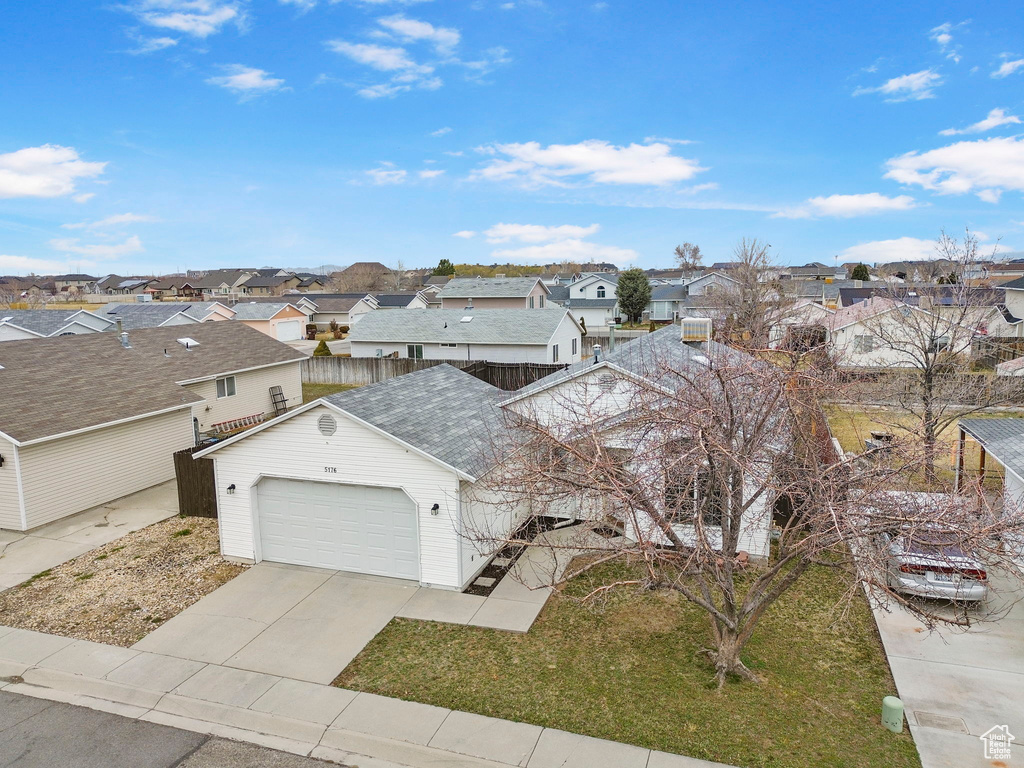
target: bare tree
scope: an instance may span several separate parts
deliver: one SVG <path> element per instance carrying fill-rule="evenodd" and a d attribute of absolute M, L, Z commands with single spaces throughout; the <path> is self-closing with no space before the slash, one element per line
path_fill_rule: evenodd
<path fill-rule="evenodd" d="M 402 260 L 398 260 L 394 268 L 390 270 L 387 276 L 387 280 L 388 288 L 397 292 L 401 292 L 407 280 L 406 269 Z"/>
<path fill-rule="evenodd" d="M 1024 402 L 1024 385 L 1014 378 L 970 373 L 972 351 L 995 306 L 991 290 L 972 287 L 968 279 L 978 262 L 978 239 L 968 231 L 962 241 L 943 232 L 937 242 L 936 251 L 947 277 L 942 284 L 886 285 L 864 306 L 862 323 L 869 338 L 855 340 L 864 350 L 869 346 L 874 366 L 898 375 L 883 377 L 871 393 L 877 399 L 897 407 L 895 426 L 906 428 L 905 417 L 910 416 L 910 429 L 923 444 L 925 480 L 935 483 L 939 435 L 963 417 L 996 406 Z"/>
<path fill-rule="evenodd" d="M 369 263 L 358 263 L 340 272 L 336 272 L 331 275 L 330 284 L 331 289 L 337 292 L 344 293 L 373 292 L 382 290 L 388 287 L 390 272 L 381 270 Z"/>
<path fill-rule="evenodd" d="M 720 329 L 722 337 L 745 349 L 752 350 L 768 349 L 773 327 L 788 318 L 794 307 L 794 301 L 784 290 L 778 278 L 778 269 L 769 254 L 770 245 L 757 239 L 744 238 L 736 247 L 734 253 L 737 266 L 729 271 L 730 282 L 716 294 L 715 299 L 719 314 L 724 322 Z"/>
<path fill-rule="evenodd" d="M 495 466 L 480 491 L 489 499 L 500 498 L 515 515 L 576 523 L 534 538 L 504 538 L 480 526 L 465 534 L 489 551 L 509 543 L 542 549 L 547 558 L 530 558 L 533 584 L 557 585 L 585 571 L 602 581 L 584 600 L 594 601 L 611 590 L 660 590 L 676 593 L 706 613 L 712 645 L 707 651 L 720 686 L 731 676 L 757 681 L 741 656 L 764 614 L 791 587 L 817 566 L 839 569 L 848 580 L 847 600 L 860 598 L 865 583 L 877 604 L 905 603 L 931 624 L 967 622 L 906 600 L 889 582 L 887 532 L 913 536 L 939 521 L 965 552 L 981 552 L 993 562 L 1006 561 L 999 537 L 1023 528 L 1020 513 L 998 516 L 978 506 L 977 496 L 945 497 L 922 504 L 920 494 L 894 494 L 918 458 L 911 452 L 897 452 L 899 459 L 883 463 L 836 453 L 818 404 L 823 396 L 833 396 L 834 381 L 824 373 L 785 370 L 716 343 L 665 345 L 668 329 L 620 347 L 615 368 L 604 367 L 508 404 L 493 443 Z M 612 560 L 623 564 L 622 568 L 598 570 Z M 773 515 L 776 542 L 770 545 Z"/>
<path fill-rule="evenodd" d="M 682 245 L 677 245 L 674 251 L 677 265 L 680 269 L 691 273 L 701 270 L 703 256 L 699 246 L 685 241 Z"/>

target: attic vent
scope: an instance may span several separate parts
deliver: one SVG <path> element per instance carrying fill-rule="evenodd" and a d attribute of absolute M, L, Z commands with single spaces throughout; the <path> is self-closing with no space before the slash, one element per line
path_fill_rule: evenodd
<path fill-rule="evenodd" d="M 325 437 L 329 437 L 336 433 L 337 429 L 337 423 L 333 416 L 326 414 L 321 415 L 317 421 L 317 426 L 319 430 Z"/>
<path fill-rule="evenodd" d="M 598 382 L 599 387 L 602 391 L 609 392 L 615 389 L 616 381 L 614 376 L 610 374 L 605 374 L 600 376 Z"/>
<path fill-rule="evenodd" d="M 460 320 L 461 323 L 468 323 L 472 321 L 473 317 L 474 316 L 463 316 Z"/>
<path fill-rule="evenodd" d="M 188 349 L 199 346 L 199 342 L 189 337 L 181 338 L 176 340 L 179 344 Z"/>

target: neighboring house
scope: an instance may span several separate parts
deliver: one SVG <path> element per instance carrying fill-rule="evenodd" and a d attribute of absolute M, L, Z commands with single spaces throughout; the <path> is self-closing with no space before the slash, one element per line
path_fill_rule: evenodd
<path fill-rule="evenodd" d="M 495 458 L 490 439 L 501 430 L 496 406 L 503 392 L 450 366 L 442 365 L 311 402 L 287 415 L 196 454 L 215 460 L 222 554 L 255 562 L 264 560 L 413 580 L 425 586 L 462 591 L 488 563 L 492 553 L 480 550 L 464 532 L 488 529 L 497 537 L 511 533 L 513 516 L 508 512 L 472 501 L 474 485 L 483 481 Z M 374 313 L 369 317 L 403 315 L 413 313 Z"/>
<path fill-rule="evenodd" d="M 24 310 L 0 309 L 0 341 L 20 340 L 35 338 L 43 338 L 101 332 L 112 329 L 115 323 L 100 314 L 83 310 L 60 310 L 56 309 Z"/>
<path fill-rule="evenodd" d="M 550 294 L 549 301 L 552 305 L 556 305 L 569 310 L 580 323 L 586 326 L 588 333 L 592 333 L 613 323 L 615 319 L 619 314 L 617 299 L 613 296 L 609 298 L 594 299 L 582 298 L 570 299 L 570 285 L 555 285 L 549 287 Z"/>
<path fill-rule="evenodd" d="M 429 303 L 426 297 L 420 291 L 413 291 L 411 292 L 389 293 L 383 293 L 371 294 L 376 301 L 379 309 L 424 309 L 429 307 Z"/>
<path fill-rule="evenodd" d="M 300 292 L 312 292 L 321 291 L 325 288 L 327 283 L 326 278 L 317 275 L 304 273 L 298 273 L 296 276 L 301 280 L 296 289 Z"/>
<path fill-rule="evenodd" d="M 826 344 L 828 337 L 828 331 L 835 311 L 808 299 L 799 299 L 786 308 L 784 316 L 779 317 L 769 330 L 769 348 L 807 349 Z"/>
<path fill-rule="evenodd" d="M 251 277 L 241 284 L 246 294 L 254 296 L 279 296 L 290 290 L 298 290 L 303 280 L 295 275 L 291 274 L 284 275 L 260 276 Z"/>
<path fill-rule="evenodd" d="M 686 298 L 689 294 L 687 287 L 681 284 L 669 284 L 652 288 L 651 299 L 648 307 L 650 320 L 660 321 L 667 320 L 673 321 L 682 316 Z"/>
<path fill-rule="evenodd" d="M 256 421 L 276 412 L 269 388 L 280 387 L 289 407 L 301 404 L 301 353 L 232 322 L 193 325 L 185 337 L 179 328 L 144 329 L 125 334 L 105 333 L 0 344 L 0 470 L 0 528 L 28 530 L 174 478 L 172 453 L 194 446 L 197 432 L 207 431 L 215 422 Z"/>
<path fill-rule="evenodd" d="M 447 285 L 453 278 L 452 276 L 444 275 L 429 275 L 423 281 L 423 285 L 427 288 L 434 287 L 439 291 Z"/>
<path fill-rule="evenodd" d="M 703 296 L 710 297 L 716 292 L 736 289 L 741 284 L 738 280 L 722 271 L 710 271 L 686 283 L 687 294 L 692 297 Z"/>
<path fill-rule="evenodd" d="M 550 291 L 539 277 L 481 278 L 454 278 L 448 282 L 440 293 L 441 309 L 544 309 Z"/>
<path fill-rule="evenodd" d="M 189 302 L 183 305 L 185 311 L 189 316 L 193 317 L 201 322 L 208 322 L 228 320 L 234 319 L 236 313 L 232 308 L 222 303 L 214 301 L 208 302 L 196 301 L 198 302 Z"/>
<path fill-rule="evenodd" d="M 305 325 L 308 320 L 307 313 L 291 304 L 283 302 L 240 302 L 231 307 L 236 313 L 234 319 L 279 341 L 292 341 L 304 338 Z"/>
<path fill-rule="evenodd" d="M 838 279 L 845 279 L 847 275 L 846 267 L 836 266 L 831 267 L 819 262 L 812 262 L 802 266 L 793 266 L 785 269 L 785 273 L 793 280 L 815 280 Z"/>
<path fill-rule="evenodd" d="M 377 303 L 375 298 L 369 295 L 354 297 L 316 297 L 315 305 L 311 321 L 317 325 L 318 330 L 327 330 L 333 320 L 340 326 L 347 326 L 351 327 L 361 320 L 366 314 L 377 308 Z"/>
<path fill-rule="evenodd" d="M 245 294 L 244 283 L 253 277 L 255 273 L 249 271 L 234 269 L 224 269 L 211 271 L 198 280 L 198 288 L 204 295 L 225 296 L 241 294 Z"/>
<path fill-rule="evenodd" d="M 144 294 L 149 285 L 156 282 L 154 278 L 142 277 L 131 277 L 129 278 L 117 278 L 116 280 L 102 281 L 97 286 L 102 292 L 113 295 L 135 295 Z"/>
<path fill-rule="evenodd" d="M 97 278 L 84 274 L 66 274 L 53 277 L 55 291 L 58 293 L 91 293 L 95 289 Z"/>
<path fill-rule="evenodd" d="M 683 341 L 683 334 L 690 330 L 672 325 L 617 346 L 615 350 L 602 353 L 601 358 L 584 361 L 552 374 L 509 395 L 501 406 L 516 411 L 521 416 L 558 435 L 562 423 L 569 429 L 578 429 L 579 419 L 607 424 L 607 429 L 598 431 L 610 451 L 628 449 L 641 437 L 634 435 L 623 435 L 617 431 L 618 416 L 629 412 L 638 396 L 638 380 L 645 387 L 655 386 L 669 393 L 692 385 L 691 373 L 703 371 L 715 360 L 726 360 L 733 365 L 758 365 L 750 355 L 709 340 L 712 326 L 708 322 L 700 341 Z M 738 549 L 748 552 L 753 558 L 766 558 L 769 553 L 774 498 L 759 497 L 753 500 L 744 516 Z M 607 507 L 607 499 L 599 495 L 580 492 L 572 505 L 566 503 L 565 518 L 607 519 L 621 513 Z M 693 524 L 675 524 L 674 528 L 683 540 L 693 537 Z M 622 521 L 628 536 L 633 520 L 628 514 Z M 574 416 L 566 416 L 566 409 L 574 410 L 581 406 Z M 780 444 L 785 444 L 784 436 L 780 434 Z"/>
<path fill-rule="evenodd" d="M 920 344 L 920 333 L 916 328 L 944 328 L 944 323 L 930 321 L 926 310 L 887 298 L 875 297 L 836 311 L 830 319 L 828 339 L 838 365 L 845 367 L 913 367 Z M 935 341 L 939 348 L 969 349 L 968 340 L 942 337 Z M 922 317 L 918 323 L 908 323 L 902 316 L 918 312 Z M 969 332 L 972 338 L 976 334 Z"/>
<path fill-rule="evenodd" d="M 280 297 L 270 296 L 259 297 L 257 296 L 247 296 L 241 302 L 246 303 L 289 303 L 303 311 L 309 319 L 314 314 L 317 306 L 316 301 L 320 299 L 322 295 L 309 295 L 297 293 L 291 293 Z M 333 296 L 336 294 L 329 294 Z"/>
<path fill-rule="evenodd" d="M 573 281 L 569 286 L 568 300 L 574 301 L 581 299 L 608 299 L 616 297 L 616 293 L 618 278 L 617 274 L 603 274 L 595 274 L 581 275 L 579 279 Z"/>
<path fill-rule="evenodd" d="M 200 318 L 193 316 L 188 310 L 191 305 L 177 302 L 150 302 L 146 303 L 120 304 L 114 303 L 106 305 L 103 310 L 99 310 L 107 319 L 120 324 L 121 328 L 129 330 L 167 326 L 196 324 L 200 322 Z"/>
<path fill-rule="evenodd" d="M 395 357 L 442 360 L 484 360 L 502 362 L 570 363 L 581 360 L 581 327 L 569 312 L 557 307 L 531 312 L 516 310 L 415 310 L 407 312 L 371 312 L 352 328 L 349 338 L 352 357 Z"/>

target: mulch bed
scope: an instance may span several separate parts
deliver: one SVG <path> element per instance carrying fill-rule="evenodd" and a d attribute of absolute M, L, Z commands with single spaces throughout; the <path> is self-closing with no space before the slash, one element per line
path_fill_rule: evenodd
<path fill-rule="evenodd" d="M 244 571 L 247 566 L 226 561 L 220 554 L 217 521 L 212 519 L 174 517 L 130 534 L 35 576 L 20 585 L 0 594 L 0 624 L 85 640 L 129 647 L 171 618 Z"/>

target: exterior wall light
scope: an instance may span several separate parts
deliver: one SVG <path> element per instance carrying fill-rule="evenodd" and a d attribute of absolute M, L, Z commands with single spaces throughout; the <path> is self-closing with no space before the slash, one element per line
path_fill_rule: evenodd
<path fill-rule="evenodd" d="M 431 514 L 435 516 L 439 515 L 439 504 L 435 503 L 431 508 Z"/>
<path fill-rule="evenodd" d="M 231 484 L 226 489 L 228 494 L 234 494 L 236 488 L 235 484 Z"/>

